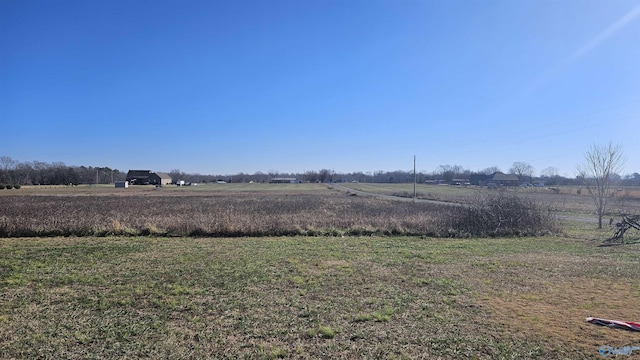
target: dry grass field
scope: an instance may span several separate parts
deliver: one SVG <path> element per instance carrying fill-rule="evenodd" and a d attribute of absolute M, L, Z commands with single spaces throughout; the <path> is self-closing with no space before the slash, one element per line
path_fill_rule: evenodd
<path fill-rule="evenodd" d="M 49 236 L 161 235 L 168 236 L 218 236 L 345 235 L 401 234 L 416 235 L 435 233 L 441 218 L 433 215 L 448 211 L 432 204 L 399 203 L 394 201 L 348 196 L 343 192 L 331 190 L 323 185 L 287 185 L 253 184 L 222 186 L 215 185 L 177 188 L 134 187 L 130 189 L 96 188 L 82 187 L 5 191 L 6 196 L 0 196 L 0 237 Z"/>
<path fill-rule="evenodd" d="M 254 221 L 240 211 L 242 203 L 262 203 L 263 215 L 302 227 L 299 218 L 316 219 L 316 229 L 325 229 L 330 221 L 347 221 L 344 214 L 355 213 L 372 228 L 397 223 L 397 229 L 405 230 L 416 204 L 367 199 L 361 196 L 348 196 L 320 185 L 286 185 L 246 184 L 226 187 L 214 185 L 189 188 L 51 188 L 0 192 L 0 217 L 21 216 L 35 228 L 44 221 L 54 229 L 58 217 L 67 219 L 70 211 L 82 222 L 80 229 L 106 218 L 105 230 L 114 227 L 113 218 L 134 200 L 151 214 L 140 217 L 158 220 L 147 236 L 126 235 L 140 224 L 122 218 L 120 235 L 83 236 L 11 237 L 0 238 L 0 358 L 244 358 L 249 359 L 388 358 L 569 359 L 600 358 L 600 347 L 640 346 L 640 334 L 586 324 L 585 316 L 639 321 L 640 245 L 600 247 L 601 241 L 612 233 L 610 228 L 597 231 L 592 223 L 564 222 L 561 235 L 528 237 L 448 239 L 394 232 L 351 235 L 342 229 L 360 226 L 351 221 L 335 227 L 337 231 L 293 236 L 163 236 L 160 219 L 190 211 L 171 223 L 201 224 L 200 213 L 215 216 L 208 208 L 227 209 L 219 219 Z M 418 224 L 435 208 L 425 207 Z M 436 199 L 450 189 L 431 190 Z M 566 213 L 577 213 L 577 205 L 567 205 Z M 39 216 L 35 210 L 40 208 L 55 212 Z M 444 200 L 465 197 L 456 192 Z M 299 216 L 285 215 L 294 208 Z"/>
<path fill-rule="evenodd" d="M 45 188 L 33 187 L 16 190 L 6 190 L 0 193 L 0 237 L 140 235 L 169 236 L 287 236 L 398 235 L 423 235 L 441 237 L 472 236 L 488 232 L 506 234 L 545 234 L 557 231 L 553 223 L 543 221 L 549 217 L 544 208 L 527 210 L 532 216 L 522 217 L 517 221 L 529 223 L 520 225 L 505 222 L 489 229 L 470 229 L 462 225 L 464 212 L 438 203 L 400 201 L 369 196 L 359 196 L 319 184 L 210 184 L 205 186 L 177 187 L 164 187 L 160 188 L 144 186 L 121 189 L 102 187 L 57 187 Z"/>
<path fill-rule="evenodd" d="M 560 186 L 556 187 L 503 188 L 506 190 L 533 199 L 542 204 L 548 205 L 554 209 L 557 213 L 593 216 L 594 211 L 592 198 L 590 197 L 586 188 L 577 186 Z M 417 184 L 416 191 L 418 198 L 463 203 L 479 192 L 486 191 L 485 188 L 473 186 L 465 187 L 458 186 Z M 357 190 L 374 193 L 410 197 L 414 197 L 413 184 L 383 184 L 349 183 L 341 185 Z M 640 213 L 640 188 L 634 187 L 620 187 L 617 192 L 612 202 L 615 212 L 622 211 Z"/>

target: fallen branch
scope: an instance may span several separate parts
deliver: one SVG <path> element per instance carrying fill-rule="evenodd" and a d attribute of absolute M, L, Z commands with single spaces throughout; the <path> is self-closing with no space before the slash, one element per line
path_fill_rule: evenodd
<path fill-rule="evenodd" d="M 624 235 L 628 230 L 633 229 L 640 231 L 640 215 L 636 215 L 622 214 L 621 217 L 622 217 L 621 221 L 615 224 L 617 229 L 614 235 L 603 242 L 606 244 L 617 243 L 624 244 Z"/>

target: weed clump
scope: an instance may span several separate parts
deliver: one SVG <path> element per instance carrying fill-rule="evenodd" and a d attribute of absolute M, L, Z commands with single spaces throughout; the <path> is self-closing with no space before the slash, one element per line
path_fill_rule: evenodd
<path fill-rule="evenodd" d="M 551 209 L 543 206 L 530 199 L 521 197 L 507 191 L 491 191 L 480 194 L 471 200 L 466 208 L 461 211 L 451 215 L 450 226 L 446 234 L 451 237 L 496 237 L 519 236 L 538 236 L 559 232 L 558 227 L 551 213 Z"/>

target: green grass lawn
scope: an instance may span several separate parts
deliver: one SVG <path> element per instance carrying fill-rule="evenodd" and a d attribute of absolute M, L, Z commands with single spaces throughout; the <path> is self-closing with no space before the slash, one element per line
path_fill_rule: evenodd
<path fill-rule="evenodd" d="M 640 345 L 640 338 L 636 334 L 585 324 L 586 315 L 640 321 L 637 293 L 640 288 L 640 249 L 637 245 L 602 248 L 590 237 L 603 235 L 594 231 L 561 237 L 457 240 L 409 237 L 299 237 L 233 238 L 73 237 L 0 239 L 0 358 L 311 358 L 574 358 L 599 358 L 599 346 Z"/>

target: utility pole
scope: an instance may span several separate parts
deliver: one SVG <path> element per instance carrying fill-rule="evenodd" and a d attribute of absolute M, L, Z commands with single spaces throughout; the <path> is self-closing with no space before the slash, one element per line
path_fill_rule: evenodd
<path fill-rule="evenodd" d="M 414 202 L 415 202 L 417 197 L 416 186 L 417 179 L 416 170 L 416 156 L 414 155 L 414 189 Z"/>

